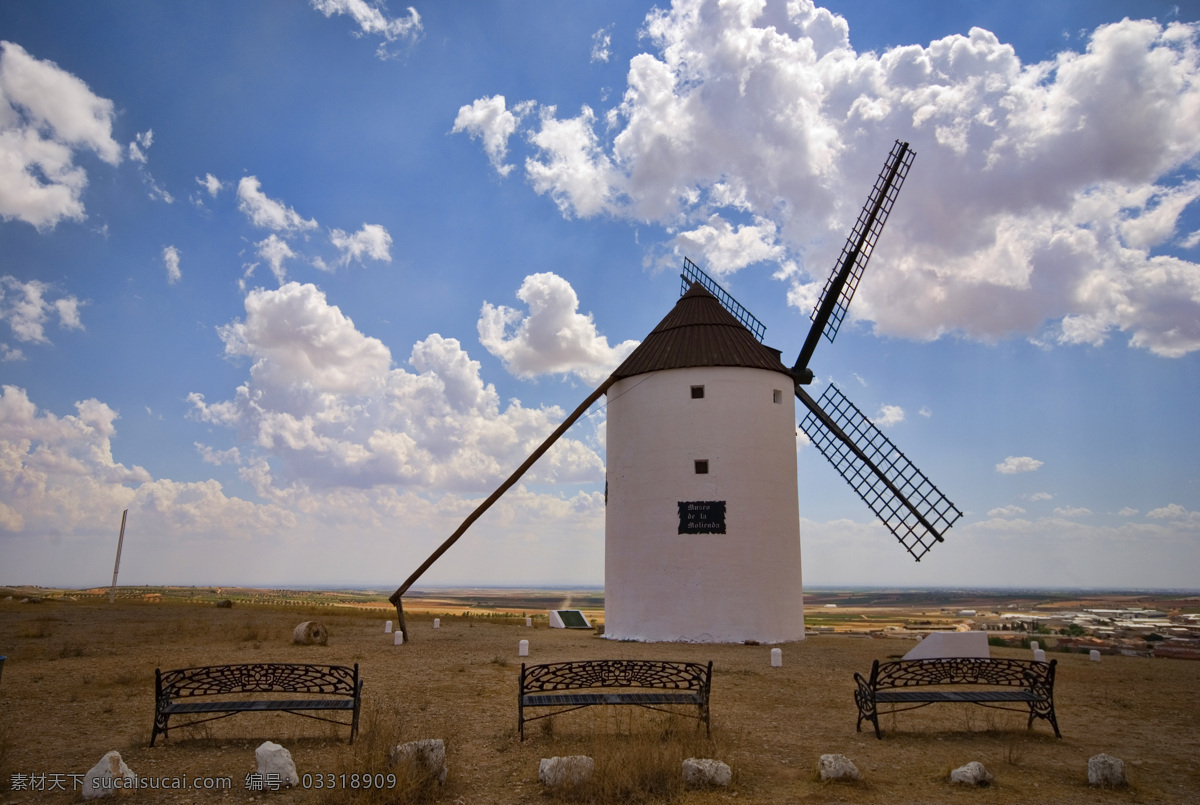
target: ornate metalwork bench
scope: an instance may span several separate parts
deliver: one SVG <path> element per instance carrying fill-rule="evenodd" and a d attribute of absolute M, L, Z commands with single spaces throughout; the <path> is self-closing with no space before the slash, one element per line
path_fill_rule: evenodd
<path fill-rule="evenodd" d="M 884 662 L 874 661 L 869 680 L 855 672 L 854 677 L 858 685 L 855 695 L 858 712 L 857 731 L 865 719 L 873 723 L 877 738 L 882 738 L 878 718 L 878 706 L 885 704 L 893 706 L 887 712 L 900 712 L 942 702 L 961 702 L 1029 713 L 1028 727 L 1032 727 L 1034 717 L 1048 720 L 1057 737 L 1061 738 L 1054 711 L 1053 686 L 1057 660 L 1043 662 L 993 658 L 940 658 Z M 931 690 L 939 685 L 984 686 L 994 689 L 948 690 Z"/>
<path fill-rule="evenodd" d="M 518 724 L 521 740 L 524 740 L 524 723 L 595 705 L 633 705 L 680 715 L 690 715 L 668 707 L 680 705 L 695 706 L 698 712 L 695 716 L 709 732 L 709 700 L 712 664 L 639 660 L 597 660 L 555 663 L 529 666 L 522 664 L 518 700 Z M 525 717 L 525 708 L 554 706 L 554 712 L 532 717 Z M 608 689 L 594 692 L 584 692 L 592 689 Z"/>
<path fill-rule="evenodd" d="M 359 679 L 358 666 L 259 663 L 197 667 L 165 671 L 156 668 L 155 715 L 150 747 L 159 733 L 168 738 L 169 719 L 173 716 L 205 716 L 175 726 L 189 726 L 245 712 L 281 711 L 342 725 L 350 726 L 350 742 L 357 735 L 363 682 Z M 223 698 L 218 700 L 184 701 L 192 698 L 246 693 L 287 693 L 296 697 L 252 700 Z M 350 722 L 316 715 L 311 711 L 351 711 Z M 321 698 L 307 698 L 319 693 Z"/>

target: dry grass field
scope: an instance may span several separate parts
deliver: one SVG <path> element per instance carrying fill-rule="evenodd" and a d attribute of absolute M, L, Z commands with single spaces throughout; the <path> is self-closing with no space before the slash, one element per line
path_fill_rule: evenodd
<path fill-rule="evenodd" d="M 60 775 L 81 774 L 115 748 L 138 776 L 226 777 L 232 782 L 226 791 L 140 791 L 121 798 L 126 803 L 378 803 L 420 801 L 451 803 L 660 802 L 684 803 L 1200 803 L 1200 662 L 1110 656 L 1095 664 L 1080 654 L 1058 654 L 1057 711 L 1064 738 L 1058 741 L 1043 721 L 1027 732 L 1023 716 L 966 705 L 939 705 L 885 719 L 885 738 L 856 732 L 852 673 L 911 648 L 911 641 L 825 634 L 783 647 L 784 667 L 770 668 L 768 646 L 625 643 L 603 639 L 588 632 L 523 627 L 524 619 L 444 618 L 438 631 L 428 616 L 410 615 L 411 644 L 396 648 L 382 629 L 387 612 L 348 608 L 217 607 L 196 604 L 54 600 L 35 604 L 0 602 L 0 654 L 8 656 L 0 682 L 0 803 L 80 802 L 81 792 L 12 790 L 13 775 Z M 363 722 L 358 741 L 347 744 L 348 730 L 282 713 L 240 715 L 188 730 L 173 729 L 169 741 L 150 748 L 154 669 L 255 661 L 359 664 L 365 681 Z M 519 639 L 531 640 L 530 663 L 615 657 L 714 661 L 712 738 L 707 740 L 692 720 L 622 707 L 593 708 L 533 723 L 523 744 L 515 729 Z M 255 770 L 254 747 L 269 739 L 288 747 L 301 775 L 387 773 L 387 748 L 417 738 L 445 738 L 450 779 L 437 790 L 300 789 L 270 793 L 246 790 L 245 777 Z M 540 757 L 591 754 L 597 762 L 597 783 L 575 792 L 547 792 L 537 778 Z M 721 790 L 684 791 L 677 779 L 682 758 L 716 757 L 734 768 L 733 785 Z M 1086 759 L 1102 751 L 1126 760 L 1131 786 L 1122 790 L 1095 790 L 1086 785 Z M 845 753 L 864 774 L 860 784 L 828 784 L 817 780 L 816 761 L 822 753 Z M 978 759 L 997 777 L 990 788 L 966 791 L 947 782 L 949 770 Z M 328 646 L 293 646 L 292 628 L 310 618 L 325 624 L 331 635 Z M 996 656 L 1025 657 L 1026 650 L 993 648 Z"/>

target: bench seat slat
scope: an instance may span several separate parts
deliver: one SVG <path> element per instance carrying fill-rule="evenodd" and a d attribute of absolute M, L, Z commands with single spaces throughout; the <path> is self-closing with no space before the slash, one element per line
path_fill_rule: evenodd
<path fill-rule="evenodd" d="M 928 690 L 894 691 L 877 691 L 875 700 L 880 703 L 946 702 L 1035 702 L 1043 700 L 1043 698 L 1028 691 L 1019 690 L 977 691 L 932 691 Z"/>
<path fill-rule="evenodd" d="M 194 702 L 174 702 L 161 708 L 160 712 L 171 715 L 182 714 L 196 714 L 226 712 L 246 712 L 280 710 L 355 710 L 354 700 L 333 700 L 327 699 L 297 700 Z"/>
<path fill-rule="evenodd" d="M 566 692 L 554 694 L 528 694 L 522 697 L 522 704 L 527 707 L 563 705 L 574 705 L 579 706 L 599 704 L 675 704 L 698 705 L 703 704 L 704 699 L 701 693 L 666 693 L 644 692 L 594 693 L 575 693 Z"/>

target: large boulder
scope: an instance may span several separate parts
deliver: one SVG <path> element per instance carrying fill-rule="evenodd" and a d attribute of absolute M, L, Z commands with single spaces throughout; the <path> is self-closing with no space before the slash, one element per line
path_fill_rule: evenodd
<path fill-rule="evenodd" d="M 983 787 L 990 785 L 994 780 L 994 776 L 988 772 L 981 762 L 971 762 L 950 772 L 950 782 L 959 784 Z"/>
<path fill-rule="evenodd" d="M 682 763 L 682 771 L 685 784 L 694 787 L 705 787 L 712 786 L 723 787 L 729 785 L 732 775 L 730 767 L 723 762 L 713 759 L 687 758 Z"/>
<path fill-rule="evenodd" d="M 549 787 L 579 785 L 589 781 L 594 771 L 594 760 L 588 756 L 579 755 L 561 757 L 541 758 L 539 766 L 539 781 Z"/>
<path fill-rule="evenodd" d="M 448 776 L 444 739 L 423 739 L 398 745 L 391 750 L 390 759 L 393 766 L 410 764 L 428 775 L 430 779 L 434 779 L 440 784 L 445 784 Z"/>
<path fill-rule="evenodd" d="M 267 741 L 256 748 L 257 771 L 268 789 L 273 789 L 276 784 L 292 787 L 297 786 L 300 780 L 293 760 L 288 750 L 277 743 Z"/>
<path fill-rule="evenodd" d="M 839 754 L 825 754 L 820 757 L 818 767 L 821 781 L 836 781 L 861 780 L 861 775 L 858 769 L 846 756 Z"/>
<path fill-rule="evenodd" d="M 136 784 L 136 776 L 125 763 L 117 751 L 113 750 L 105 754 L 85 775 L 82 790 L 83 800 L 88 800 L 110 796 L 117 792 L 134 788 Z"/>
<path fill-rule="evenodd" d="M 1102 753 L 1092 757 L 1088 761 L 1088 781 L 1090 785 L 1111 788 L 1124 787 L 1127 783 L 1124 767 L 1124 763 L 1121 759 Z"/>

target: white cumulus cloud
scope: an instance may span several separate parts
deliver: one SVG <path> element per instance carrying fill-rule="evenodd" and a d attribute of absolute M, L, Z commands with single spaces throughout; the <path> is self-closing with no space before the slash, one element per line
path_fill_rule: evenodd
<path fill-rule="evenodd" d="M 216 198 L 218 194 L 225 186 L 217 177 L 210 173 L 206 173 L 204 178 L 196 177 L 195 182 L 205 189 L 212 198 Z"/>
<path fill-rule="evenodd" d="M 77 149 L 94 151 L 104 162 L 116 166 L 122 158 L 122 147 L 112 138 L 114 103 L 94 94 L 83 81 L 51 62 L 37 59 L 17 44 L 3 40 L 0 44 L 0 219 L 22 220 L 40 229 L 50 229 L 63 219 L 83 220 L 85 213 L 81 198 L 88 181 L 85 170 L 73 162 Z"/>
<path fill-rule="evenodd" d="M 1189 516 L 1189 511 L 1179 504 L 1173 504 L 1162 507 L 1156 508 L 1148 512 L 1146 516 L 1155 519 L 1181 519 Z"/>
<path fill-rule="evenodd" d="M 1005 474 L 1012 474 L 1036 471 L 1042 466 L 1044 462 L 1030 457 L 1025 457 L 1009 456 L 1002 462 L 996 465 L 996 471 Z M 1033 499 L 1045 499 L 1049 497 L 1048 495 L 1042 497 L 1035 495 Z"/>
<path fill-rule="evenodd" d="M 362 262 L 365 257 L 378 261 L 391 262 L 390 249 L 392 245 L 392 237 L 382 225 L 374 224 L 364 224 L 358 232 L 349 234 L 339 229 L 332 230 L 331 242 L 342 254 L 340 261 L 341 265 L 347 265 L 352 261 Z"/>
<path fill-rule="evenodd" d="M 266 261 L 276 280 L 281 286 L 286 282 L 286 270 L 283 262 L 296 256 L 288 243 L 273 232 L 269 237 L 256 244 L 258 255 Z"/>
<path fill-rule="evenodd" d="M 164 247 L 162 254 L 162 260 L 167 273 L 167 279 L 169 284 L 175 284 L 182 280 L 182 274 L 180 266 L 180 254 L 178 250 L 174 245 Z"/>
<path fill-rule="evenodd" d="M 515 166 L 504 162 L 507 154 L 509 137 L 516 131 L 520 119 L 531 109 L 529 104 L 519 104 L 511 111 L 506 108 L 506 99 L 502 94 L 478 99 L 471 104 L 460 107 L 451 133 L 467 132 L 471 138 L 480 140 L 491 165 L 502 176 L 507 176 Z"/>
<path fill-rule="evenodd" d="M 1193 239 L 1180 229 L 1181 213 L 1200 197 L 1190 166 L 1200 157 L 1200 25 L 1128 19 L 1093 30 L 1081 52 L 1066 50 L 1043 62 L 1022 62 L 1011 45 L 979 27 L 925 44 L 899 45 L 881 52 L 857 52 L 847 20 L 807 0 L 719 3 L 714 0 L 677 0 L 670 8 L 651 11 L 642 30 L 651 49 L 630 59 L 622 101 L 600 116 L 588 108 L 564 119 L 548 104 L 530 124 L 525 172 L 534 191 L 551 196 L 564 216 L 606 216 L 663 224 L 699 259 L 733 272 L 752 262 L 729 259 L 731 220 L 762 229 L 754 245 L 768 260 L 800 267 L 780 271 L 795 305 L 810 301 L 810 285 L 824 280 L 894 138 L 910 141 L 918 157 L 850 314 L 873 322 L 876 332 L 925 340 L 952 332 L 987 341 L 1019 335 L 1061 345 L 1102 343 L 1120 332 L 1132 346 L 1172 358 L 1200 349 L 1200 269 L 1195 262 L 1157 253 L 1158 246 Z"/>
<path fill-rule="evenodd" d="M 890 405 L 883 405 L 872 420 L 878 427 L 888 427 L 904 421 L 905 417 L 905 412 L 900 406 Z"/>
<path fill-rule="evenodd" d="M 281 233 L 292 234 L 318 228 L 315 219 L 305 219 L 294 210 L 281 202 L 267 197 L 262 191 L 260 182 L 254 175 L 241 178 L 237 190 L 239 209 L 246 214 L 254 225 Z"/>
<path fill-rule="evenodd" d="M 0 320 L 7 323 L 16 339 L 23 342 L 49 344 L 50 340 L 45 334 L 45 327 L 52 314 L 57 316 L 60 328 L 83 330 L 79 313 L 80 299 L 70 295 L 61 295 L 49 284 L 35 280 L 23 282 L 11 276 L 0 277 Z M 9 359 L 20 359 L 19 354 Z"/>
<path fill-rule="evenodd" d="M 248 444 L 241 452 L 243 475 L 267 499 L 303 501 L 307 489 L 367 489 L 386 484 L 430 492 L 487 491 L 510 473 L 553 429 L 564 413 L 555 407 L 528 409 L 515 400 L 503 405 L 494 387 L 481 379 L 479 361 L 472 360 L 457 340 L 433 334 L 413 346 L 408 362 L 413 371 L 393 367 L 389 350 L 379 340 L 364 334 L 314 286 L 291 282 L 276 290 L 255 290 L 246 296 L 246 319 L 219 328 L 228 355 L 251 358 L 249 377 L 229 400 L 210 402 L 200 393 L 190 395 L 193 418 L 232 429 Z M 603 479 L 603 463 L 593 449 L 579 440 L 564 438 L 533 468 L 529 480 L 594 483 Z M 275 471 L 265 462 L 280 459 L 282 471 Z"/>
<path fill-rule="evenodd" d="M 592 37 L 592 48 L 590 56 L 590 61 L 594 63 L 598 62 L 607 63 L 611 56 L 611 34 L 612 26 L 610 25 L 595 32 Z"/>
<path fill-rule="evenodd" d="M 383 0 L 311 0 L 311 4 L 314 9 L 324 14 L 327 18 L 335 14 L 344 14 L 350 16 L 359 27 L 356 36 L 369 35 L 382 37 L 383 41 L 377 50 L 377 55 L 381 58 L 387 58 L 391 55 L 386 48 L 387 44 L 402 39 L 417 39 L 423 28 L 419 13 L 411 6 L 407 8 L 407 16 L 389 17 L 386 4 Z"/>
<path fill-rule="evenodd" d="M 547 272 L 527 276 L 516 296 L 528 306 L 528 313 L 501 305 L 484 303 L 477 326 L 481 342 L 488 351 L 500 358 L 510 372 L 519 377 L 529 378 L 544 374 L 574 374 L 587 383 L 598 384 L 638 345 L 637 341 L 627 341 L 610 348 L 606 337 L 599 333 L 591 315 L 578 312 L 579 300 L 571 284 L 558 275 Z"/>

